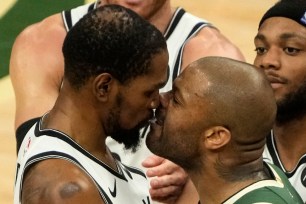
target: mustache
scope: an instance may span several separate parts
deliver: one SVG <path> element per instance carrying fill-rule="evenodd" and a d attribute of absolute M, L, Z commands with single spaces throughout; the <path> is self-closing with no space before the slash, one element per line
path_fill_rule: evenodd
<path fill-rule="evenodd" d="M 270 83 L 275 83 L 288 84 L 289 80 L 288 79 L 277 74 L 273 72 L 267 72 L 265 73 L 267 77 L 267 78 Z"/>
<path fill-rule="evenodd" d="M 161 105 L 155 110 L 155 115 L 154 120 L 158 125 L 162 126 L 164 122 L 166 113 L 165 107 L 164 109 Z"/>
<path fill-rule="evenodd" d="M 139 123 L 138 124 L 135 128 L 141 129 L 142 128 L 148 125 L 151 120 L 155 118 L 153 109 L 152 111 L 150 111 L 149 115 L 143 120 Z"/>

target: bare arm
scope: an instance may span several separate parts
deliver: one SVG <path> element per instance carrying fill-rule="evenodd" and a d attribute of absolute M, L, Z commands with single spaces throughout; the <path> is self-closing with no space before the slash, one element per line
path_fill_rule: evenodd
<path fill-rule="evenodd" d="M 200 58 L 207 56 L 221 56 L 231 58 L 238 60 L 245 61 L 245 59 L 240 50 L 233 44 L 223 35 L 216 29 L 211 27 L 205 27 L 194 37 L 187 42 L 185 48 L 184 48 L 182 64 L 182 70 L 192 62 Z"/>
<path fill-rule="evenodd" d="M 41 22 L 30 26 L 23 31 L 16 39 L 12 50 L 10 62 L 10 75 L 16 98 L 16 104 L 15 127 L 16 128 L 29 119 L 40 116 L 52 108 L 58 95 L 63 74 L 63 66 L 62 45 L 66 32 L 63 25 L 60 13 L 47 18 Z"/>
<path fill-rule="evenodd" d="M 60 204 L 77 203 L 104 203 L 100 196 L 98 191 L 93 182 L 83 171 L 73 164 L 67 161 L 58 159 L 50 159 L 38 163 L 31 167 L 29 171 L 26 173 L 23 184 L 22 199 L 22 203 L 27 204 L 56 203 Z"/>

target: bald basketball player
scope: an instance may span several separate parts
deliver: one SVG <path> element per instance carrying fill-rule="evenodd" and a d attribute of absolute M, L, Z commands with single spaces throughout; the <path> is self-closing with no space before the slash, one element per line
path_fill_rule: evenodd
<path fill-rule="evenodd" d="M 64 63 L 61 48 L 64 38 L 66 34 L 80 18 L 88 12 L 100 6 L 111 4 L 117 4 L 131 9 L 155 26 L 162 32 L 167 42 L 169 54 L 169 80 L 161 92 L 169 91 L 172 86 L 172 82 L 187 65 L 198 58 L 205 56 L 225 56 L 240 60 L 244 60 L 243 56 L 237 47 L 230 42 L 214 25 L 187 12 L 182 8 L 172 8 L 170 0 L 140 0 L 136 1 L 122 0 L 100 0 L 86 5 L 48 17 L 42 21 L 27 28 L 19 35 L 15 42 L 12 50 L 10 66 L 10 74 L 13 85 L 16 98 L 16 109 L 15 126 L 18 134 L 23 131 L 25 122 L 30 119 L 37 117 L 52 108 L 59 93 L 64 71 Z M 175 199 L 180 192 L 187 178 L 186 174 L 179 168 L 166 160 L 156 157 L 151 157 L 143 163 L 147 156 L 152 155 L 145 145 L 146 131 L 144 131 L 140 145 L 136 153 L 131 154 L 124 151 L 124 147 L 113 140 L 109 138 L 107 143 L 111 150 L 117 154 L 123 162 L 145 169 L 148 168 L 147 175 L 153 178 L 151 183 L 152 187 L 151 194 L 153 198 L 164 202 Z"/>
<path fill-rule="evenodd" d="M 205 57 L 194 62 L 174 81 L 173 90 L 165 94 L 161 99 L 161 105 L 156 111 L 156 119 L 151 125 L 151 131 L 148 136 L 147 141 L 148 148 L 154 153 L 175 162 L 187 171 L 199 195 L 201 203 L 206 204 L 224 203 L 228 204 L 267 203 L 287 204 L 292 203 L 303 203 L 301 198 L 294 189 L 282 171 L 275 166 L 264 162 L 262 155 L 264 150 L 266 138 L 272 128 L 276 114 L 276 104 L 271 86 L 262 71 L 249 64 L 226 58 L 218 57 Z M 189 199 L 184 203 L 197 203 L 196 196 L 189 194 Z"/>

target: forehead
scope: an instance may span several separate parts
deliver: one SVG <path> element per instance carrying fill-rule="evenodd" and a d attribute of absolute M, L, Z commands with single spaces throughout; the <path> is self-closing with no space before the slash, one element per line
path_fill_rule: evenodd
<path fill-rule="evenodd" d="M 296 38 L 302 38 L 306 39 L 306 28 L 298 23 L 290 19 L 282 17 L 271 17 L 273 18 L 269 18 L 266 20 L 264 22 L 261 26 L 258 31 L 258 33 L 255 38 L 255 40 L 257 39 L 261 40 L 265 40 L 265 37 L 273 37 L 281 39 L 287 39 L 295 37 Z"/>
<path fill-rule="evenodd" d="M 204 73 L 200 71 L 200 70 L 193 67 L 190 67 L 184 70 L 184 71 L 174 82 L 173 88 L 181 93 L 184 98 L 193 100 L 197 98 L 202 97 L 209 85 L 209 82 L 207 78 Z"/>
<path fill-rule="evenodd" d="M 133 80 L 130 83 L 131 86 L 137 86 L 140 88 L 157 88 L 157 89 L 161 88 L 161 86 L 165 85 L 168 79 L 168 53 L 167 51 L 163 51 L 159 53 L 154 55 L 151 60 L 149 70 L 147 74 L 143 75 L 137 77 Z"/>

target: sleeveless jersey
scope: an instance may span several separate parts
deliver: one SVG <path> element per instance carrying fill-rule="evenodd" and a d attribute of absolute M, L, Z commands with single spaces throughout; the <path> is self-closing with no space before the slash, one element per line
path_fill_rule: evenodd
<path fill-rule="evenodd" d="M 203 28 L 207 26 L 213 27 L 210 23 L 191 14 L 186 12 L 183 8 L 177 8 L 168 26 L 164 35 L 166 41 L 169 54 L 169 78 L 166 85 L 159 92 L 166 92 L 172 89 L 172 83 L 181 71 L 182 57 L 183 51 L 185 44 Z M 135 166 L 142 168 L 141 162 L 148 156 L 153 154 L 147 149 L 145 142 L 146 136 L 150 128 L 146 127 L 146 128 L 142 130 L 142 137 L 139 149 L 136 154 L 133 154 L 128 151 L 124 151 L 123 145 L 119 144 L 115 141 L 109 137 L 106 142 L 111 151 L 117 154 L 120 158 L 122 162 L 130 165 Z M 96 4 L 89 4 L 67 11 L 62 12 L 63 19 L 65 23 L 67 31 L 84 15 L 90 10 L 95 8 Z"/>
<path fill-rule="evenodd" d="M 264 162 L 264 164 L 267 168 L 269 172 L 273 179 L 262 180 L 254 183 L 246 187 L 238 192 L 234 195 L 227 199 L 223 204 L 249 204 L 258 203 L 265 204 L 263 203 L 270 204 L 302 204 L 303 202 L 301 198 L 292 186 L 282 171 L 272 164 L 268 164 Z"/>
<path fill-rule="evenodd" d="M 14 192 L 14 203 L 16 204 L 21 203 L 21 195 L 24 173 L 35 163 L 49 159 L 62 159 L 70 162 L 77 166 L 82 170 L 90 177 L 97 188 L 102 200 L 107 204 L 136 203 L 142 204 L 146 203 L 147 204 L 152 202 L 149 195 L 149 184 L 145 174 L 139 169 L 125 165 L 118 161 L 116 161 L 118 172 L 114 170 L 91 154 L 70 138 L 70 137 L 59 131 L 50 129 L 41 129 L 40 119 L 37 119 L 37 121 L 29 130 L 26 134 L 19 148 L 17 160 L 17 165 L 16 178 Z"/>
<path fill-rule="evenodd" d="M 172 84 L 173 80 L 177 77 L 181 70 L 181 66 L 182 54 L 186 42 L 200 31 L 204 26 L 213 26 L 205 20 L 192 15 L 186 12 L 183 8 L 178 8 L 174 14 L 168 26 L 164 35 L 166 40 L 169 54 L 169 79 L 165 87 L 164 87 L 159 91 L 164 92 L 168 91 L 172 89 Z M 75 9 L 67 10 L 62 12 L 62 17 L 67 31 L 69 31 L 75 23 L 79 21 L 83 16 L 92 10 L 96 8 L 96 3 L 92 3 L 73 8 Z"/>
<path fill-rule="evenodd" d="M 272 130 L 271 133 L 267 138 L 267 142 L 264 150 L 263 157 L 265 161 L 272 163 L 281 169 L 285 174 L 288 178 L 292 185 L 297 191 L 300 195 L 305 203 L 306 203 L 306 154 L 303 155 L 300 159 L 298 163 L 295 168 L 291 171 L 290 172 L 285 169 L 279 156 L 275 141 Z"/>

